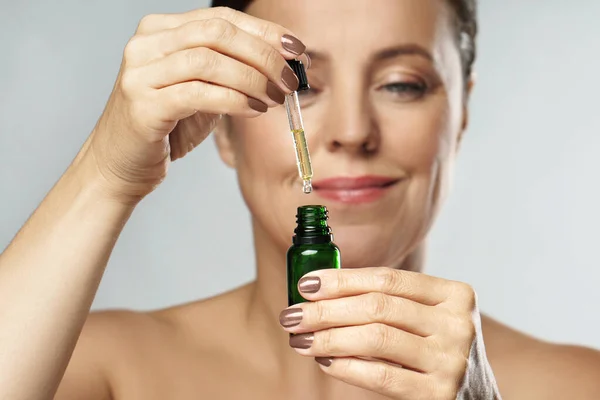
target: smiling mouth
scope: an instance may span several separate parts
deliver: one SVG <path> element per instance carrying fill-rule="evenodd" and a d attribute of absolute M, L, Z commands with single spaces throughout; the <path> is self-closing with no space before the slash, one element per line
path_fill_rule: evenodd
<path fill-rule="evenodd" d="M 402 178 L 396 178 L 381 176 L 362 176 L 358 177 L 342 177 L 325 179 L 313 182 L 313 191 L 320 197 L 337 202 L 347 204 L 363 204 L 375 202 L 383 197 L 394 186 L 402 180 Z"/>

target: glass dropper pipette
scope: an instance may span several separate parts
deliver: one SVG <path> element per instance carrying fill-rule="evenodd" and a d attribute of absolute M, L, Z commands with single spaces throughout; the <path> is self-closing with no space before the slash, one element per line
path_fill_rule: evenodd
<path fill-rule="evenodd" d="M 303 192 L 309 195 L 312 191 L 312 180 L 313 174 L 311 162 L 306 140 L 298 96 L 298 91 L 301 91 L 310 89 L 304 67 L 301 61 L 297 60 L 288 60 L 288 63 L 295 73 L 299 80 L 299 86 L 297 90 L 287 95 L 285 99 L 285 103 L 291 132 L 293 138 L 299 175 L 303 182 Z"/>

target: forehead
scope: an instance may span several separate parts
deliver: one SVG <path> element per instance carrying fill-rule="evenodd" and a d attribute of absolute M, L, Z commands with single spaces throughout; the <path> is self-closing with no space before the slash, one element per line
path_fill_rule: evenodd
<path fill-rule="evenodd" d="M 452 28 L 449 8 L 446 0 L 258 0 L 254 0 L 246 12 L 261 18 L 274 22 L 291 30 L 305 43 L 310 50 L 334 56 L 343 55 L 347 57 L 353 54 L 367 57 L 383 49 L 403 44 L 416 44 L 428 50 L 436 60 L 444 57 L 445 47 L 453 42 Z"/>

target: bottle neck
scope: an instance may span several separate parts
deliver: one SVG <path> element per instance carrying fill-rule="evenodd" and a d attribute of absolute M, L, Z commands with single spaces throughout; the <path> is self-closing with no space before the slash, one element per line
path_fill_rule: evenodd
<path fill-rule="evenodd" d="M 302 206 L 298 208 L 296 216 L 297 227 L 294 231 L 293 244 L 297 245 L 304 244 L 322 244 L 331 243 L 333 240 L 333 236 L 331 228 L 327 225 L 328 215 L 327 207 L 321 206 Z"/>

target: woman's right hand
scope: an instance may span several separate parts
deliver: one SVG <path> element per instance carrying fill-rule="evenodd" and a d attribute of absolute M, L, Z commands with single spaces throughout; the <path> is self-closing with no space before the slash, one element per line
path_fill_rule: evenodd
<path fill-rule="evenodd" d="M 142 19 L 136 33 L 126 46 L 120 71 L 112 93 L 105 109 L 82 151 L 81 156 L 91 161 L 95 171 L 100 173 L 103 187 L 111 196 L 128 203 L 135 203 L 149 193 L 165 178 L 169 162 L 182 157 L 203 141 L 214 128 L 221 115 L 255 117 L 284 102 L 284 95 L 298 88 L 298 79 L 285 61 L 303 54 L 305 47 L 292 33 L 280 26 L 228 8 L 207 8 L 181 14 L 149 15 Z"/>

